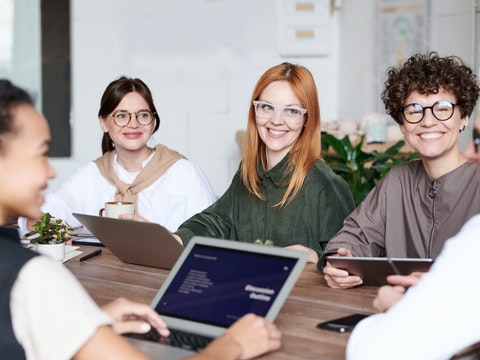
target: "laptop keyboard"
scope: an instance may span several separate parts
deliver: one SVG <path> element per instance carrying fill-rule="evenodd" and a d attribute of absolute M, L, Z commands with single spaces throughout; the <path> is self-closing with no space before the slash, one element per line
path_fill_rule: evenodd
<path fill-rule="evenodd" d="M 131 336 L 142 339 L 168 345 L 175 347 L 181 348 L 186 350 L 199 351 L 208 345 L 214 338 L 210 337 L 178 330 L 170 329 L 170 337 L 163 337 L 159 334 L 157 330 L 152 327 L 150 331 L 144 334 L 128 334 Z"/>
<path fill-rule="evenodd" d="M 170 330 L 170 335 L 167 339 L 167 343 L 171 345 L 171 346 L 194 350 L 194 351 L 198 351 L 202 349 L 208 345 L 213 339 L 213 338 L 196 334 L 191 333 L 178 330 Z"/>

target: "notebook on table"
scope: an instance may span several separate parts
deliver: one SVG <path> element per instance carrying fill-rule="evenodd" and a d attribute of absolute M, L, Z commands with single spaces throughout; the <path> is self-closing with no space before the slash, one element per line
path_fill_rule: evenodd
<path fill-rule="evenodd" d="M 215 239 L 203 237 L 194 237 L 189 243 L 150 304 L 164 319 L 172 333 L 187 332 L 200 337 L 206 337 L 208 342 L 221 334 L 234 322 L 247 313 L 255 313 L 273 322 L 303 269 L 308 256 L 306 252 L 233 241 Z M 197 351 L 202 348 L 187 344 L 176 344 L 190 351 Z M 166 339 L 160 339 L 158 343 L 165 343 Z"/>
<path fill-rule="evenodd" d="M 156 223 L 143 222 L 90 215 L 74 213 L 72 214 L 106 247 L 123 262 L 166 269 L 171 269 L 183 250 L 183 246 L 178 242 L 166 228 Z"/>
<path fill-rule="evenodd" d="M 80 245 L 99 246 L 103 247 L 104 246 L 101 242 L 101 241 L 96 238 L 94 234 L 91 233 L 88 229 L 83 226 L 74 229 L 71 233 L 72 239 L 73 237 L 72 243 L 75 245 Z"/>

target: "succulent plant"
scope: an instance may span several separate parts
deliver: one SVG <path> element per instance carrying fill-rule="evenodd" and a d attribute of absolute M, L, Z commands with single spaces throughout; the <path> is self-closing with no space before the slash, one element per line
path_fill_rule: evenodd
<path fill-rule="evenodd" d="M 63 243 L 70 239 L 70 233 L 73 227 L 71 227 L 60 219 L 56 219 L 47 212 L 43 214 L 41 218 L 37 222 L 32 225 L 35 231 L 39 236 L 31 239 L 30 242 L 33 244 L 56 244 Z"/>

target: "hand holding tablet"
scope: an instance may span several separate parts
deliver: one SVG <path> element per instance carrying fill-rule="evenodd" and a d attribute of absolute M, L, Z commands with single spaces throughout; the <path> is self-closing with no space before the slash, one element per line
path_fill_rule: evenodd
<path fill-rule="evenodd" d="M 327 256 L 327 261 L 332 266 L 336 268 L 346 270 L 349 274 L 359 276 L 363 281 L 363 285 L 378 286 L 387 284 L 386 279 L 388 275 L 409 275 L 415 272 L 427 272 L 433 263 L 433 259 L 407 258 L 368 257 Z"/>

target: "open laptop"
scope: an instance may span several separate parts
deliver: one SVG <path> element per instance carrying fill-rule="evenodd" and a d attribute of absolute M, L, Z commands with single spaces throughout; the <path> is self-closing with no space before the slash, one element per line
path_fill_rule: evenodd
<path fill-rule="evenodd" d="M 115 255 L 121 260 L 127 263 L 142 265 L 166 269 L 171 269 L 177 260 L 183 250 L 183 246 L 177 241 L 167 229 L 156 223 L 141 222 L 136 221 L 73 213 L 73 215 Z"/>
<path fill-rule="evenodd" d="M 306 252 L 233 241 L 199 237 L 194 237 L 188 244 L 150 304 L 165 320 L 171 332 L 184 331 L 212 339 L 220 335 L 234 322 L 247 313 L 255 313 L 273 322 L 288 296 L 304 267 L 308 256 Z M 155 350 L 150 351 L 146 345 L 142 345 L 140 340 L 135 340 L 134 343 L 150 355 L 155 355 Z M 179 354 L 185 355 L 185 348 L 191 351 L 197 351 L 201 349 L 182 344 L 183 350 Z M 168 358 L 176 358 L 174 348 Z M 161 338 L 160 343 L 165 341 Z"/>

